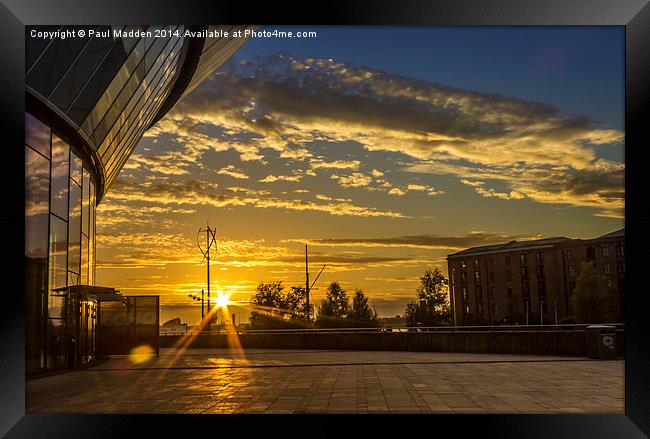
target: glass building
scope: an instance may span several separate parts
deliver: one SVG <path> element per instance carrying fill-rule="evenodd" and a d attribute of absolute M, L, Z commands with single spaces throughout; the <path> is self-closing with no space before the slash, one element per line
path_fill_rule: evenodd
<path fill-rule="evenodd" d="M 26 28 L 25 79 L 26 87 L 25 142 L 25 243 L 27 375 L 70 366 L 72 360 L 67 347 L 71 325 L 86 327 L 84 333 L 93 340 L 78 340 L 86 346 L 93 346 L 96 312 L 91 301 L 70 302 L 60 292 L 63 287 L 95 284 L 95 210 L 146 131 L 165 115 L 181 97 L 188 93 L 241 47 L 246 39 L 233 37 L 233 32 L 248 26 L 43 26 Z M 30 37 L 32 30 L 53 32 L 57 35 L 80 29 L 86 30 L 86 37 L 48 39 Z M 89 361 L 93 350 L 84 349 L 87 354 L 73 361 Z M 228 30 L 228 36 L 209 36 L 217 30 Z M 186 37 L 187 30 L 199 36 Z"/>

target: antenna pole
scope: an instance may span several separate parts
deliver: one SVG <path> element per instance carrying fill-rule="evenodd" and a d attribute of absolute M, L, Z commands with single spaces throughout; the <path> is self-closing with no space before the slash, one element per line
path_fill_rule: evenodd
<path fill-rule="evenodd" d="M 308 261 L 307 244 L 305 244 L 305 263 L 306 285 L 306 299 L 307 317 L 307 321 L 310 321 L 310 296 L 309 298 L 310 287 L 309 280 Z"/>
<path fill-rule="evenodd" d="M 210 230 L 209 225 L 209 221 L 208 223 L 206 233 L 206 241 L 207 249 L 206 253 L 207 265 L 207 294 L 208 314 L 211 310 L 210 305 L 210 244 L 209 235 L 210 237 L 209 230 Z"/>

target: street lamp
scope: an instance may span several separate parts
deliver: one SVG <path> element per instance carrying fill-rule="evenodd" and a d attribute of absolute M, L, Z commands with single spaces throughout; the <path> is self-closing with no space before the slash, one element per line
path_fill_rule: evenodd
<path fill-rule="evenodd" d="M 196 296 L 198 295 L 191 294 L 187 294 L 189 295 L 187 296 L 196 301 L 200 301 L 201 303 L 201 320 L 203 320 L 204 316 L 203 296 L 203 289 L 201 297 Z"/>

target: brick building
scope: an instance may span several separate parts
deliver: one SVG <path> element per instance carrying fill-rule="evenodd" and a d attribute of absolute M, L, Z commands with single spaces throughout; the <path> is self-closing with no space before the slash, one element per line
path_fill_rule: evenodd
<path fill-rule="evenodd" d="M 561 237 L 509 243 L 470 248 L 447 256 L 451 305 L 455 325 L 541 324 L 554 324 L 572 315 L 571 297 L 582 262 L 593 262 L 597 270 L 607 280 L 614 320 L 623 321 L 623 305 L 625 264 L 624 259 L 624 229 L 592 239 L 573 239 Z"/>

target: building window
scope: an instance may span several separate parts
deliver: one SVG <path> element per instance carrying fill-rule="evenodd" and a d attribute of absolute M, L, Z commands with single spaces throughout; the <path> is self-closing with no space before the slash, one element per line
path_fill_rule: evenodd
<path fill-rule="evenodd" d="M 520 262 L 521 266 L 526 266 L 526 255 L 522 253 L 521 255 L 520 253 Z"/>
<path fill-rule="evenodd" d="M 536 253 L 536 261 L 538 265 L 543 265 L 543 253 L 539 251 L 537 252 Z"/>
<path fill-rule="evenodd" d="M 529 297 L 530 295 L 529 285 L 528 282 L 522 282 L 521 287 L 522 293 L 524 297 Z"/>
<path fill-rule="evenodd" d="M 480 283 L 480 273 L 479 271 L 475 271 L 474 274 L 476 283 Z"/>
<path fill-rule="evenodd" d="M 462 271 L 464 272 L 461 272 L 461 283 L 466 283 L 467 281 L 466 272 Z"/>
<path fill-rule="evenodd" d="M 480 285 L 478 285 L 477 287 L 476 285 L 475 291 L 477 299 L 478 300 L 482 300 L 482 290 Z"/>
<path fill-rule="evenodd" d="M 471 306 L 467 305 L 465 307 L 465 312 L 466 314 L 470 314 L 470 307 Z"/>
<path fill-rule="evenodd" d="M 478 259 L 474 259 L 474 264 L 475 268 L 478 268 L 479 266 L 479 261 Z"/>
<path fill-rule="evenodd" d="M 509 255 L 505 257 L 505 264 L 508 268 L 511 264 L 511 259 L 512 259 L 510 255 Z"/>
<path fill-rule="evenodd" d="M 622 257 L 624 257 L 624 247 L 621 243 L 620 245 L 617 245 L 616 248 L 617 256 Z"/>
<path fill-rule="evenodd" d="M 56 136 L 52 135 L 52 152 L 51 173 L 52 177 L 50 181 L 51 187 L 50 197 L 51 195 L 50 207 L 50 211 L 66 222 L 68 218 L 68 198 L 69 176 L 69 147 Z"/>
<path fill-rule="evenodd" d="M 467 301 L 468 299 L 467 287 L 465 286 L 463 286 L 462 289 L 462 295 L 463 301 Z"/>
<path fill-rule="evenodd" d="M 608 258 L 609 256 L 609 248 L 608 246 L 604 246 L 603 248 L 602 246 L 602 255 L 604 258 Z"/>
<path fill-rule="evenodd" d="M 575 268 L 573 264 L 569 264 L 568 267 L 568 272 L 569 276 L 571 279 L 575 278 Z"/>
<path fill-rule="evenodd" d="M 542 265 L 538 265 L 537 268 L 537 275 L 539 279 L 543 279 L 544 277 L 544 266 Z"/>
<path fill-rule="evenodd" d="M 498 307 L 496 303 L 493 303 L 492 306 L 492 314 L 493 316 L 498 313 Z"/>
<path fill-rule="evenodd" d="M 507 292 L 507 297 L 512 297 L 513 293 L 513 289 L 512 286 L 507 286 L 506 290 Z"/>
<path fill-rule="evenodd" d="M 572 253 L 571 249 L 567 249 L 566 252 L 566 259 L 568 260 L 572 260 Z"/>
<path fill-rule="evenodd" d="M 477 305 L 478 314 L 482 316 L 484 314 L 483 305 L 480 301 Z"/>
<path fill-rule="evenodd" d="M 495 280 L 495 274 L 492 270 L 491 272 L 490 270 L 489 277 L 490 282 L 494 282 Z"/>
<path fill-rule="evenodd" d="M 466 262 L 463 258 L 463 260 L 461 260 L 461 266 L 464 270 L 466 267 Z"/>
<path fill-rule="evenodd" d="M 507 281 L 511 281 L 512 279 L 512 274 L 510 270 L 508 270 L 505 272 L 505 276 Z"/>
<path fill-rule="evenodd" d="M 545 297 L 546 295 L 545 282 L 543 281 L 539 281 L 538 284 L 538 294 L 540 298 Z"/>
<path fill-rule="evenodd" d="M 609 263 L 605 263 L 603 267 L 604 271 L 605 274 L 609 275 L 610 273 L 610 265 Z"/>
<path fill-rule="evenodd" d="M 521 269 L 521 275 L 523 279 L 529 278 L 528 277 L 528 273 L 527 266 L 522 266 Z"/>

